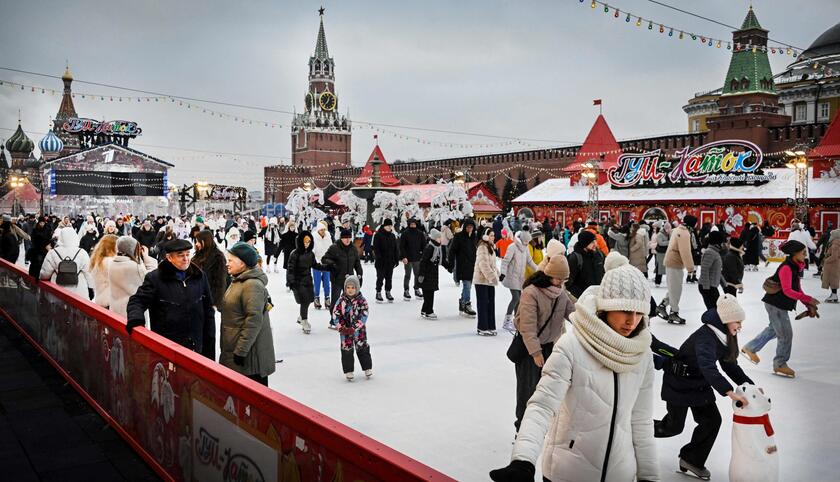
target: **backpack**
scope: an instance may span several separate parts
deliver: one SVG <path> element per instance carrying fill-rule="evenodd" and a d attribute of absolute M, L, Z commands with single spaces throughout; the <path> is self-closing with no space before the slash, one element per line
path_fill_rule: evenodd
<path fill-rule="evenodd" d="M 77 286 L 79 279 L 79 271 L 77 263 L 74 261 L 81 250 L 81 247 L 72 258 L 66 257 L 59 262 L 56 273 L 56 284 L 63 286 Z"/>

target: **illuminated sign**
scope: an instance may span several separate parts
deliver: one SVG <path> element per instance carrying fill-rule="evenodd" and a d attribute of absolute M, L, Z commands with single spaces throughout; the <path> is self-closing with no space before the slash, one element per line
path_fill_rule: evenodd
<path fill-rule="evenodd" d="M 617 165 L 607 170 L 607 177 L 613 188 L 680 187 L 738 185 L 760 185 L 776 178 L 773 173 L 763 173 L 760 169 L 763 158 L 760 148 L 751 142 L 738 140 L 725 140 L 707 144 L 692 150 L 686 147 L 676 152 L 672 158 L 663 154 L 661 150 L 632 154 L 623 154 L 618 158 Z"/>
<path fill-rule="evenodd" d="M 142 130 L 135 122 L 121 120 L 105 121 L 100 122 L 92 119 L 84 118 L 70 118 L 63 124 L 62 128 L 65 132 L 79 134 L 97 135 L 102 134 L 108 136 L 120 136 L 135 137 L 141 134 Z"/>

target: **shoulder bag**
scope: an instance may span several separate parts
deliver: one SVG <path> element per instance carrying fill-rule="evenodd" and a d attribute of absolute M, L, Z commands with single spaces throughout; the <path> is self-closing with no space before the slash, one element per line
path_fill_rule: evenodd
<path fill-rule="evenodd" d="M 506 353 L 507 358 L 514 363 L 519 363 L 526 359 L 530 355 L 524 342 L 522 335 L 517 331 Z M 550 324 L 557 305 L 559 300 L 559 295 L 554 301 L 552 305 L 552 309 L 547 319 L 536 335 L 538 339 L 547 326 Z"/>

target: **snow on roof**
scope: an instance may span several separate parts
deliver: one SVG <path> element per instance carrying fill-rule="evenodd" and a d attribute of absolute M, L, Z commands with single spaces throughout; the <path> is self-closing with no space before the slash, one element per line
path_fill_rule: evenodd
<path fill-rule="evenodd" d="M 599 202 L 624 202 L 723 200 L 782 200 L 794 197 L 795 169 L 766 169 L 765 173 L 773 173 L 777 176 L 775 180 L 759 186 L 724 186 L 624 189 L 613 189 L 608 185 L 602 185 L 599 191 Z M 570 185 L 570 178 L 555 178 L 547 180 L 514 199 L 513 203 L 541 203 L 586 202 L 588 198 L 588 185 Z M 809 178 L 809 199 L 840 200 L 840 178 L 813 178 Z"/>
<path fill-rule="evenodd" d="M 498 200 L 485 192 L 482 188 L 482 183 L 478 182 L 466 182 L 464 187 L 471 200 L 475 199 L 475 203 L 481 208 L 477 211 L 483 212 L 488 211 L 501 211 L 501 205 Z M 431 205 L 432 199 L 436 196 L 442 193 L 448 188 L 448 184 L 444 183 L 436 184 L 415 184 L 395 186 L 400 192 L 417 191 L 420 195 L 418 203 L 421 206 L 427 206 Z M 337 191 L 328 200 L 338 206 L 344 206 Z"/>

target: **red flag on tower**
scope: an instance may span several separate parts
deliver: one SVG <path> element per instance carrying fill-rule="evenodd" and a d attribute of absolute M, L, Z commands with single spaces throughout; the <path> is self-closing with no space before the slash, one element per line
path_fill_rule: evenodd
<path fill-rule="evenodd" d="M 602 105 L 602 99 L 594 99 L 593 101 L 593 105 Z"/>

